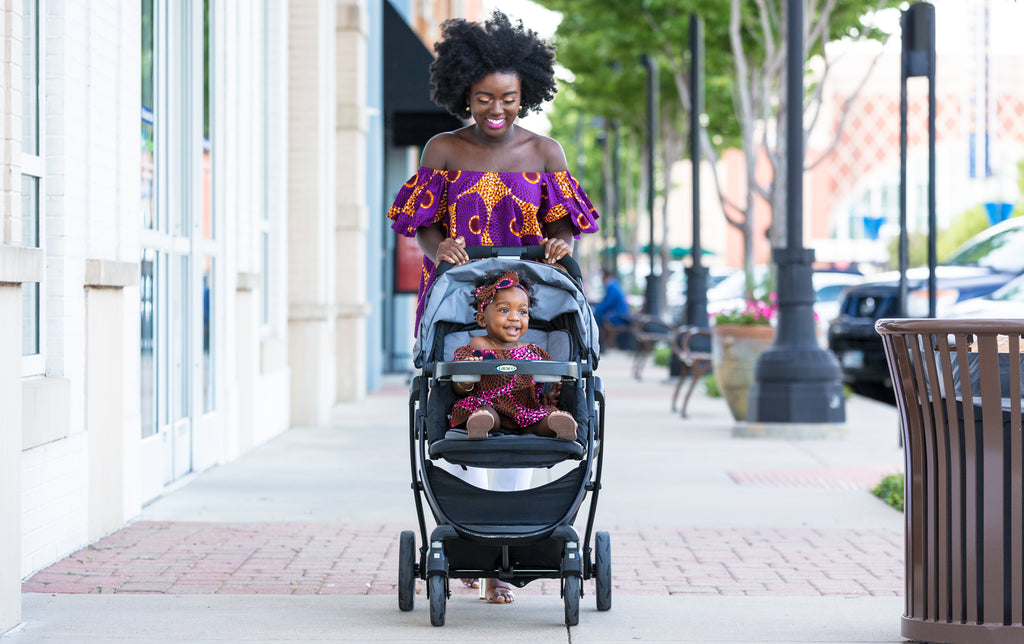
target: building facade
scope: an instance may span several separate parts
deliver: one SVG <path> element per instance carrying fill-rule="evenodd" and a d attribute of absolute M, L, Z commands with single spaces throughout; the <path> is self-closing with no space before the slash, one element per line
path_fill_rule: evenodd
<path fill-rule="evenodd" d="M 149 502 L 191 475 L 233 459 L 292 426 L 324 425 L 335 402 L 358 400 L 377 387 L 383 370 L 410 367 L 400 359 L 412 327 L 403 319 L 412 296 L 394 297 L 391 265 L 394 241 L 384 217 L 385 203 L 416 167 L 415 147 L 447 121 L 424 95 L 427 68 L 420 69 L 418 101 L 386 94 L 385 58 L 388 51 L 429 61 L 430 52 L 410 28 L 428 10 L 453 15 L 479 10 L 479 2 L 420 3 L 407 0 L 110 0 L 2 0 L 4 50 L 0 56 L 3 192 L 0 207 L 0 486 L 0 634 L 20 622 L 20 580 L 129 521 Z"/>

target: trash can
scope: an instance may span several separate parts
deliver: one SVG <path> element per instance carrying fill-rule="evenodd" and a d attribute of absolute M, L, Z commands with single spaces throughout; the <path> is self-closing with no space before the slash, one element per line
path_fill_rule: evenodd
<path fill-rule="evenodd" d="M 906 614 L 902 617 L 901 634 L 909 639 L 948 644 L 1020 644 L 1024 639 L 1024 503 L 1021 393 L 1023 369 L 1021 355 L 1024 320 L 881 319 L 875 329 L 881 334 L 898 406 L 905 448 Z"/>

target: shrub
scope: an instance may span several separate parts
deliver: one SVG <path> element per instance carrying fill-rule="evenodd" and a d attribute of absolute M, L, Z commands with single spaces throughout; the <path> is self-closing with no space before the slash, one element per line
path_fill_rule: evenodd
<path fill-rule="evenodd" d="M 886 476 L 874 489 L 872 493 L 902 513 L 904 509 L 904 491 L 905 477 L 903 473 Z"/>
<path fill-rule="evenodd" d="M 720 398 L 721 396 L 717 381 L 713 373 L 703 376 L 702 383 L 708 396 L 712 398 Z"/>
<path fill-rule="evenodd" d="M 667 367 L 669 366 L 672 354 L 671 347 L 664 345 L 659 345 L 655 347 L 653 354 L 654 356 L 654 364 L 658 366 Z"/>

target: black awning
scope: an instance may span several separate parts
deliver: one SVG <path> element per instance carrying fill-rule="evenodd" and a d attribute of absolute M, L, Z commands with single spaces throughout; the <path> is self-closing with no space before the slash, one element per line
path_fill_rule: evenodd
<path fill-rule="evenodd" d="M 384 4 L 384 36 L 383 43 L 385 127 L 390 134 L 390 143 L 396 146 L 421 146 L 435 134 L 461 127 L 461 121 L 449 114 L 447 110 L 434 104 L 430 97 L 429 66 L 434 57 L 388 0 Z"/>

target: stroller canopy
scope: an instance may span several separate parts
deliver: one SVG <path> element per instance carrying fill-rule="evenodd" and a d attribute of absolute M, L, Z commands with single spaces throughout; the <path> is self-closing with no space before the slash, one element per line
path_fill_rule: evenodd
<path fill-rule="evenodd" d="M 599 358 L 597 325 L 582 288 L 564 271 L 556 266 L 517 258 L 494 257 L 472 261 L 453 267 L 437 277 L 428 294 L 414 350 L 415 365 L 419 368 L 426 362 L 445 358 L 429 355 L 437 340 L 435 333 L 439 323 L 472 324 L 476 321 L 471 302 L 477 278 L 486 274 L 510 269 L 533 282 L 533 295 L 537 304 L 531 308 L 531 319 L 550 322 L 567 313 L 571 321 L 566 329 L 584 348 L 585 356 L 595 369 Z"/>

